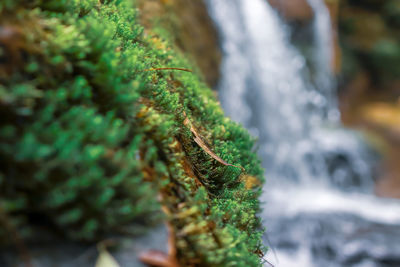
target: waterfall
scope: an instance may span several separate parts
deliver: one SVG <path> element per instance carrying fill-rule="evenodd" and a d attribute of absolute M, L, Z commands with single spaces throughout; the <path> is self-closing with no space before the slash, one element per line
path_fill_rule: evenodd
<path fill-rule="evenodd" d="M 262 200 L 265 204 L 262 216 L 271 238 L 271 246 L 276 247 L 279 264 L 268 254 L 268 259 L 278 266 L 342 266 L 350 256 L 341 253 L 341 243 L 360 220 L 368 226 L 373 223 L 384 224 L 388 228 L 400 223 L 400 204 L 396 201 L 378 199 L 372 195 L 373 186 L 372 153 L 358 134 L 340 126 L 334 80 L 331 74 L 332 46 L 329 13 L 322 0 L 308 0 L 315 14 L 312 27 L 314 32 L 312 70 L 307 66 L 305 57 L 290 43 L 289 29 L 265 0 L 207 0 L 208 9 L 219 31 L 223 56 L 220 81 L 218 87 L 221 103 L 228 116 L 244 125 L 259 141 L 259 153 L 266 171 L 267 182 Z"/>
<path fill-rule="evenodd" d="M 219 28 L 222 40 L 222 48 L 224 53 L 219 90 L 221 102 L 227 114 L 250 130 L 253 135 L 259 138 L 261 156 L 264 160 L 264 165 L 272 182 L 283 179 L 294 181 L 318 183 L 337 183 L 339 187 L 344 183 L 372 183 L 366 160 L 360 158 L 352 152 L 365 149 L 359 140 L 342 129 L 335 129 L 335 136 L 331 133 L 333 120 L 327 119 L 326 113 L 338 113 L 333 95 L 332 79 L 328 67 L 319 67 L 331 59 L 318 60 L 317 65 L 316 81 L 314 85 L 310 79 L 305 79 L 307 71 L 304 57 L 289 43 L 288 31 L 274 10 L 263 0 L 216 0 L 209 1 L 210 11 Z M 344 161 L 343 166 L 352 161 L 358 165 L 351 174 L 352 177 L 339 177 L 343 172 L 326 179 L 321 179 L 330 175 L 334 161 Z M 317 59 L 329 53 L 324 45 L 325 41 L 317 45 Z"/>
<path fill-rule="evenodd" d="M 327 106 L 328 108 L 328 119 L 335 120 L 339 119 L 335 96 L 333 88 L 335 87 L 334 80 L 332 76 L 333 46 L 333 42 L 330 17 L 328 8 L 327 8 L 322 0 L 307 0 L 314 12 L 314 21 L 313 25 L 314 39 L 314 57 L 313 59 L 316 71 L 316 85 L 318 89 L 323 91 L 323 93 L 328 100 Z"/>

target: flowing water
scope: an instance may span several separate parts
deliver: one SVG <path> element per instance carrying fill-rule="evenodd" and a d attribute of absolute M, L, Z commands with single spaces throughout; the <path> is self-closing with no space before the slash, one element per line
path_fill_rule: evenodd
<path fill-rule="evenodd" d="M 373 167 L 376 158 L 359 135 L 340 126 L 335 91 L 335 83 L 331 73 L 332 48 L 329 13 L 322 0 L 308 0 L 315 13 L 312 27 L 314 39 L 309 41 L 313 47 L 313 56 L 309 65 L 304 57 L 290 42 L 290 29 L 279 17 L 266 0 L 208 0 L 207 5 L 219 31 L 224 56 L 221 69 L 221 79 L 218 88 L 222 105 L 228 115 L 248 128 L 259 141 L 259 152 L 266 170 L 267 183 L 262 198 L 264 210 L 262 214 L 263 222 L 267 230 L 264 241 L 270 248 L 266 258 L 269 262 L 281 267 L 304 266 L 400 266 L 400 201 L 378 198 L 373 195 L 374 173 Z"/>

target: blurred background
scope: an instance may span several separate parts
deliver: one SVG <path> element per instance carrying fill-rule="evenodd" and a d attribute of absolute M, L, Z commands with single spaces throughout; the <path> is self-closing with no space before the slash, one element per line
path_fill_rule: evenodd
<path fill-rule="evenodd" d="M 259 141 L 259 153 L 262 158 L 267 180 L 262 198 L 264 209 L 262 216 L 266 229 L 265 242 L 270 248 L 265 265 L 286 266 L 400 266 L 400 175 L 399 162 L 400 119 L 400 2 L 371 0 L 207 0 L 207 8 L 216 28 L 222 56 L 219 80 L 216 85 L 222 105 L 228 115 L 245 126 Z"/>

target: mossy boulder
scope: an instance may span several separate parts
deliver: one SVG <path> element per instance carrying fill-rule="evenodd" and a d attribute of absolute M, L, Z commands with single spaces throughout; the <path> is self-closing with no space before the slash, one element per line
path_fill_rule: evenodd
<path fill-rule="evenodd" d="M 124 0 L 46 1 L 5 0 L 0 3 L 0 239 L 3 245 L 12 247 L 15 234 L 28 243 L 38 241 L 43 231 L 71 240 L 93 242 L 117 233 L 134 233 L 142 228 L 136 226 L 165 220 L 170 226 L 179 261 L 182 266 L 195 265 L 220 266 L 256 266 L 260 264 L 260 254 L 264 250 L 261 240 L 262 231 L 258 215 L 263 172 L 254 150 L 254 141 L 243 127 L 225 117 L 213 91 L 209 89 L 197 71 L 193 72 L 160 68 L 175 67 L 197 70 L 171 43 L 167 35 L 144 32 L 138 21 L 135 2 Z M 242 167 L 227 166 L 218 158 Z M 198 137 L 203 141 L 203 146 L 199 145 Z"/>

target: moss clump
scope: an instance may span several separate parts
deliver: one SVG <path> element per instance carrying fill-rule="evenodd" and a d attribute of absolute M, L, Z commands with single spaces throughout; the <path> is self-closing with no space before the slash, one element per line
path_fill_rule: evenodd
<path fill-rule="evenodd" d="M 195 74 L 176 71 L 144 71 L 159 67 L 192 67 L 189 63 L 160 36 L 144 34 L 142 28 L 137 22 L 134 4 L 127 0 L 105 1 L 92 0 L 58 1 L 41 1 L 7 0 L 0 3 L 0 160 L 0 211 L 1 215 L 0 240 L 8 246 L 11 240 L 6 228 L 13 227 L 25 239 L 33 238 L 38 229 L 45 226 L 70 239 L 94 241 L 113 233 L 132 230 L 132 223 L 147 223 L 156 219 L 161 205 L 175 237 L 178 256 L 181 265 L 236 266 L 255 266 L 260 264 L 259 254 L 262 250 L 260 225 L 257 217 L 262 170 L 253 149 L 254 142 L 243 128 L 225 117 L 213 93 Z M 223 165 L 214 159 L 195 142 L 192 132 L 183 122 L 189 120 L 216 154 L 230 163 L 243 166 L 247 173 L 243 174 L 240 169 Z"/>

